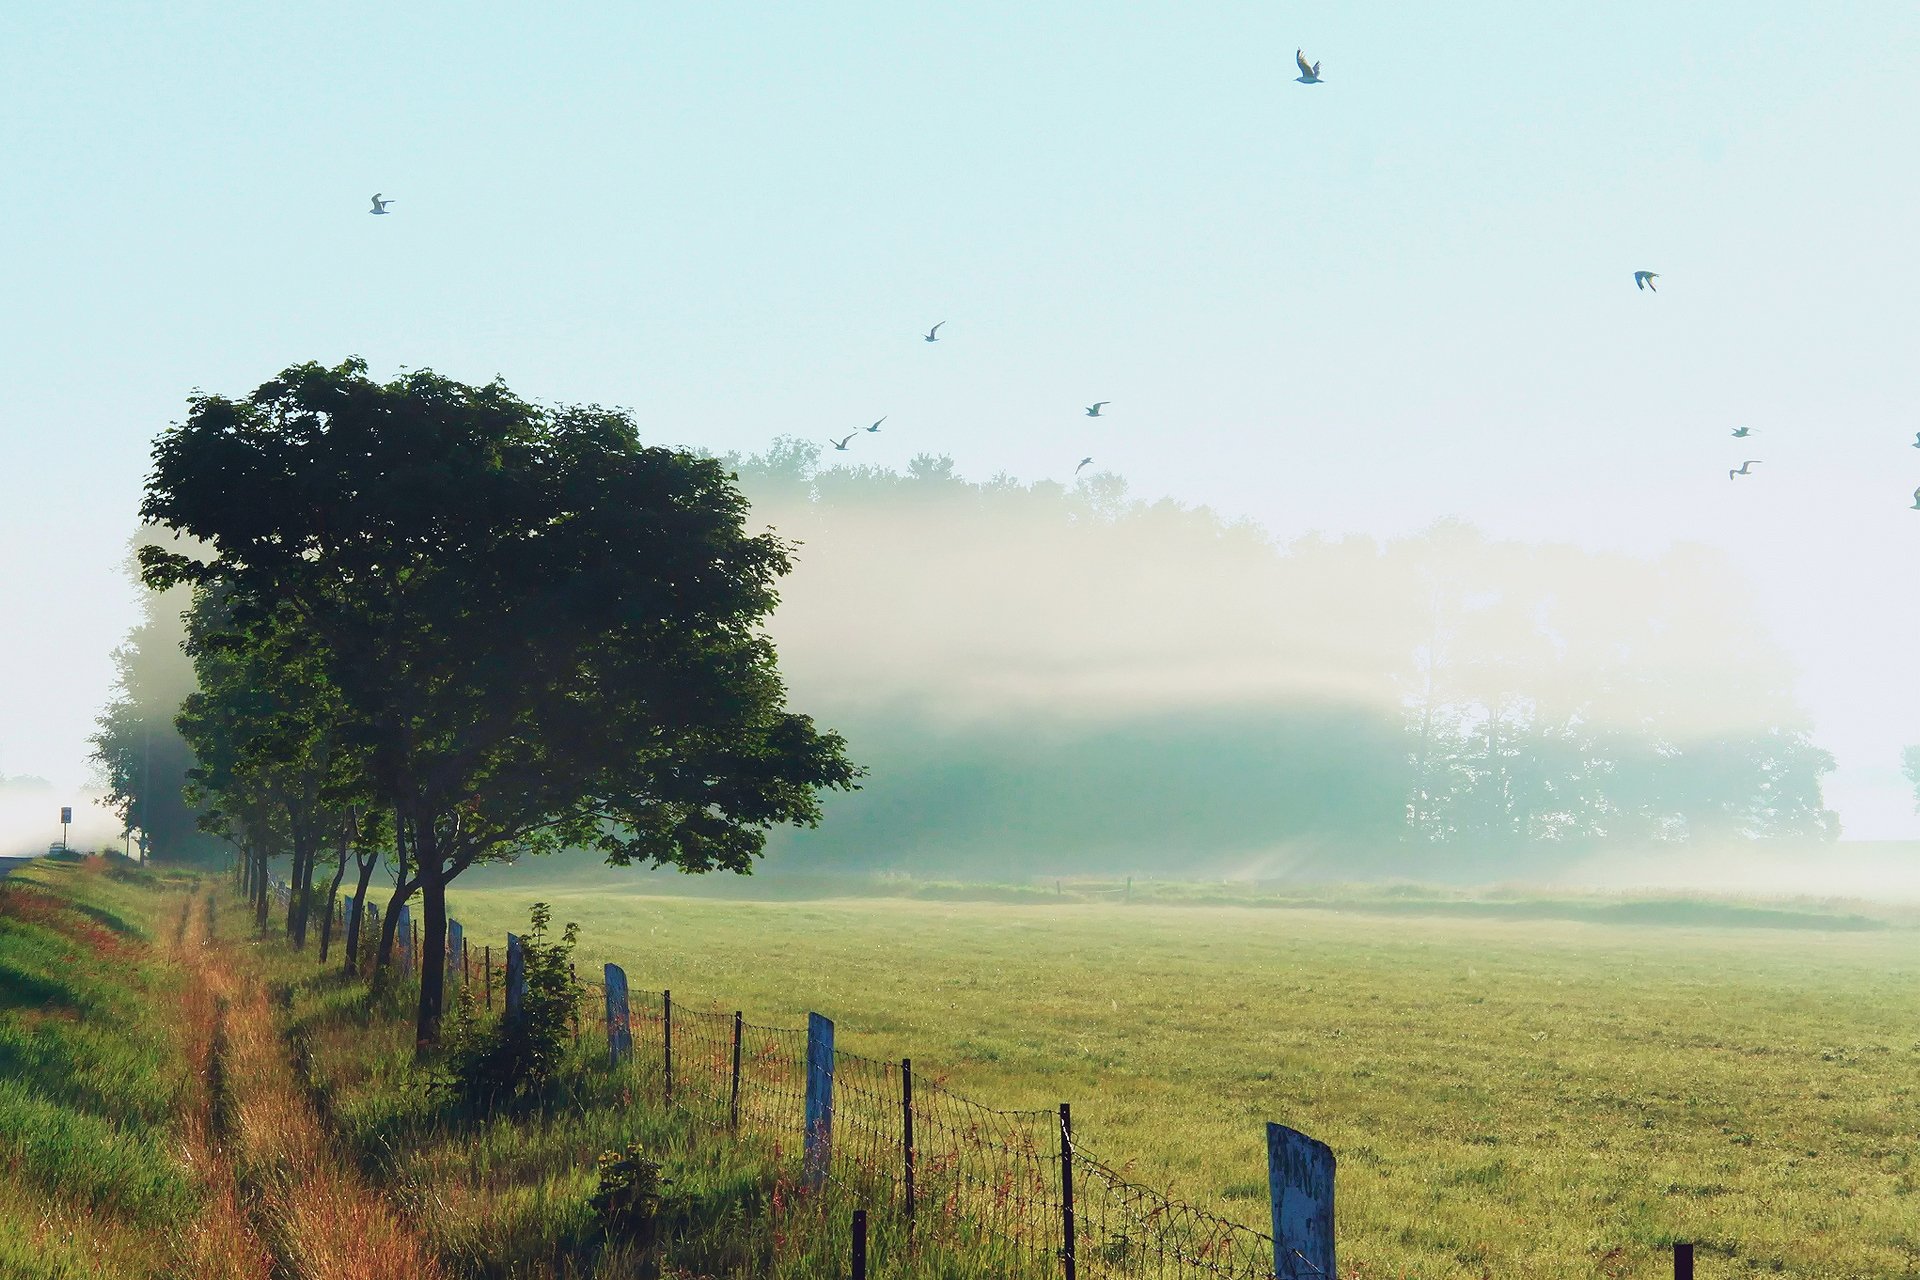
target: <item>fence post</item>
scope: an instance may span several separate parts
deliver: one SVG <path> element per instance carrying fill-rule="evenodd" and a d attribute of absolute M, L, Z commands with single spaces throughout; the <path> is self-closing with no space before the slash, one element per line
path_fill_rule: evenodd
<path fill-rule="evenodd" d="M 909 1244 L 913 1238 L 916 1201 L 915 1174 L 916 1154 L 915 1150 L 912 1089 L 912 1066 L 910 1058 L 902 1058 L 901 1065 L 903 1128 L 904 1202 L 904 1213 Z"/>
<path fill-rule="evenodd" d="M 449 981 L 454 981 L 454 975 L 457 971 L 457 984 L 463 990 L 466 978 L 464 961 L 465 951 L 465 944 L 463 927 L 458 921 L 449 917 L 447 922 L 446 955 L 448 962 L 443 972 L 447 974 Z"/>
<path fill-rule="evenodd" d="M 507 936 L 506 980 L 504 996 L 504 1017 L 510 1021 L 517 1019 L 525 993 L 524 955 L 522 940 L 510 932 Z"/>
<path fill-rule="evenodd" d="M 855 1209 L 852 1216 L 852 1280 L 866 1280 L 867 1270 L 867 1215 L 864 1209 Z"/>
<path fill-rule="evenodd" d="M 411 939 L 408 951 L 408 963 L 409 971 L 417 973 L 422 969 L 419 952 L 419 930 L 417 921 L 409 921 Z"/>
<path fill-rule="evenodd" d="M 1329 1146 L 1283 1125 L 1268 1123 L 1267 1136 L 1275 1273 L 1279 1280 L 1292 1280 L 1335 1275 L 1334 1216 L 1335 1157 Z"/>
<path fill-rule="evenodd" d="M 825 1182 L 831 1158 L 834 1068 L 834 1023 L 823 1016 L 810 1012 L 808 1016 L 807 1069 L 805 1090 L 804 1175 L 809 1186 L 817 1188 Z"/>
<path fill-rule="evenodd" d="M 663 990 L 663 1038 L 664 1090 L 665 1098 L 669 1103 L 672 1099 L 673 1087 L 672 1026 L 672 1006 L 670 990 Z"/>
<path fill-rule="evenodd" d="M 731 1130 L 737 1132 L 739 1125 L 739 1099 L 741 1076 L 743 1030 L 743 1011 L 736 1011 L 733 1024 L 729 1110 L 729 1125 Z"/>
<path fill-rule="evenodd" d="M 1694 1244 L 1677 1242 L 1673 1246 L 1674 1274 L 1675 1280 L 1694 1280 Z"/>
<path fill-rule="evenodd" d="M 1070 1105 L 1062 1101 L 1059 1107 L 1063 1233 L 1063 1246 L 1061 1251 L 1065 1280 L 1077 1280 L 1077 1238 L 1074 1199 L 1073 1160 Z"/>
<path fill-rule="evenodd" d="M 486 1008 L 491 1012 L 493 981 L 493 967 L 491 963 L 491 944 L 486 944 L 483 949 L 484 984 Z"/>
<path fill-rule="evenodd" d="M 607 1031 L 611 1064 L 614 1068 L 632 1055 L 627 979 L 621 966 L 607 963 L 604 970 Z"/>
<path fill-rule="evenodd" d="M 571 960 L 569 964 L 570 978 L 570 1008 L 574 1043 L 578 1045 L 581 1037 L 579 1011 L 580 991 L 576 965 Z"/>

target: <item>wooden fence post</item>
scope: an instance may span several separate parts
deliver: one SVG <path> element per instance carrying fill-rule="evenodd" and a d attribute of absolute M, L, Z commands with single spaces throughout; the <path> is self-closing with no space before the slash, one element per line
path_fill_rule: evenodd
<path fill-rule="evenodd" d="M 809 1012 L 808 1019 L 805 1094 L 805 1119 L 803 1169 L 808 1186 L 817 1188 L 823 1185 L 830 1167 L 832 1138 L 834 1065 L 834 1023 L 823 1016 Z"/>
<path fill-rule="evenodd" d="M 1070 1104 L 1062 1102 L 1059 1107 L 1063 1233 L 1063 1246 L 1061 1251 L 1065 1280 L 1077 1280 L 1077 1239 L 1074 1198 L 1073 1161 Z"/>
<path fill-rule="evenodd" d="M 1674 1276 L 1676 1280 L 1694 1280 L 1694 1244 L 1677 1242 L 1673 1246 Z"/>
<path fill-rule="evenodd" d="M 866 1280 L 867 1270 L 867 1215 L 865 1210 L 857 1209 L 853 1211 L 852 1232 L 852 1280 Z"/>
<path fill-rule="evenodd" d="M 912 1088 L 912 1064 L 910 1058 L 902 1058 L 901 1065 L 903 1130 L 904 1213 L 909 1244 L 913 1239 L 916 1202 L 915 1171 L 916 1155 L 915 1151 Z"/>
<path fill-rule="evenodd" d="M 672 1099 L 673 1085 L 672 1031 L 672 1006 L 670 990 L 663 990 L 663 1040 L 664 1090 L 665 1098 L 669 1103 Z"/>
<path fill-rule="evenodd" d="M 737 1132 L 739 1125 L 739 1099 L 741 1079 L 743 1029 L 743 1011 L 736 1011 L 733 1024 L 731 1063 L 731 1076 L 729 1106 L 729 1125 L 731 1130 Z"/>
<path fill-rule="evenodd" d="M 579 1013 L 579 1000 L 580 992 L 576 965 L 571 960 L 569 964 L 570 978 L 570 1008 L 574 1043 L 578 1045 L 581 1037 Z"/>
<path fill-rule="evenodd" d="M 483 950 L 484 983 L 486 1007 L 490 1013 L 492 1005 L 493 975 L 493 967 L 491 961 L 491 944 L 486 944 Z"/>

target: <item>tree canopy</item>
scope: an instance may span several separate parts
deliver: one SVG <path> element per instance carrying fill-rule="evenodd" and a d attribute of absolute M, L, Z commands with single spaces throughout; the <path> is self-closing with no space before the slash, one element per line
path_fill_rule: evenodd
<path fill-rule="evenodd" d="M 366 795 L 398 816 L 401 898 L 417 887 L 424 905 L 421 1040 L 438 1036 L 445 885 L 474 863 L 584 844 L 611 861 L 747 872 L 771 825 L 816 823 L 820 789 L 852 787 L 857 776 L 839 737 L 788 708 L 774 649 L 761 627 L 792 560 L 780 537 L 746 532 L 746 502 L 719 461 L 643 444 L 629 414 L 592 407 L 540 408 L 518 399 L 500 382 L 471 387 L 422 370 L 382 384 L 352 361 L 294 366 L 241 400 L 201 395 L 157 443 L 142 515 L 205 548 L 199 555 L 148 547 L 141 555 L 146 582 L 159 590 L 184 583 L 222 596 L 228 643 L 325 685 L 339 741 L 364 757 Z"/>

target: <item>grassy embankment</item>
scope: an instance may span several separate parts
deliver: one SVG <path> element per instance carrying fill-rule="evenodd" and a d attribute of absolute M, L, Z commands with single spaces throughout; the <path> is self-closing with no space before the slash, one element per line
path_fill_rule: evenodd
<path fill-rule="evenodd" d="M 40 861 L 0 882 L 0 1275 L 48 1280 L 172 1275 L 174 1225 L 197 1217 L 204 1201 L 199 1183 L 179 1157 L 177 1116 L 182 1100 L 191 1093 L 191 1074 L 172 1020 L 162 1012 L 180 994 L 180 975 L 159 958 L 152 942 L 166 905 L 179 889 L 143 872 Z"/>
<path fill-rule="evenodd" d="M 1137 1157 L 1136 1174 L 1258 1227 L 1265 1224 L 1261 1122 L 1277 1118 L 1331 1142 L 1340 1158 L 1342 1271 L 1360 1277 L 1590 1277 L 1658 1274 L 1661 1250 L 1675 1238 L 1699 1242 L 1704 1274 L 1883 1275 L 1920 1269 L 1920 934 L 1810 907 L 1699 903 L 1660 908 L 1690 925 L 1611 924 L 1606 900 L 1582 899 L 1589 920 L 1540 920 L 1517 894 L 1508 919 L 1462 919 L 1401 910 L 1345 912 L 1083 903 L 1029 905 L 900 901 L 734 902 L 624 894 L 596 884 L 591 890 L 530 886 L 455 894 L 475 946 L 517 924 L 533 896 L 553 901 L 556 919 L 582 923 L 581 962 L 621 961 L 636 990 L 672 987 L 677 1007 L 743 1008 L 753 1020 L 799 1026 L 810 1008 L 838 1019 L 841 1047 L 882 1059 L 907 1055 L 963 1093 L 996 1106 L 1031 1107 L 1071 1099 L 1082 1141 L 1110 1164 Z"/>

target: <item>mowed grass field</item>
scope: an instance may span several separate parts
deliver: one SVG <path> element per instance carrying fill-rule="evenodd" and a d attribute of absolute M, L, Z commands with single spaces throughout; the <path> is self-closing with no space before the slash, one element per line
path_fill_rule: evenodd
<path fill-rule="evenodd" d="M 1276 1119 L 1329 1142 L 1339 1158 L 1338 1221 L 1342 1273 L 1354 1277 L 1656 1277 L 1671 1240 L 1698 1242 L 1702 1275 L 1896 1276 L 1920 1271 L 1920 931 L 1726 928 L 1432 918 L 1409 914 L 1114 904 L 1020 905 L 851 898 L 800 902 L 716 901 L 556 883 L 454 892 L 454 909 L 475 948 L 525 924 L 529 902 L 552 901 L 556 922 L 579 921 L 583 977 L 607 959 L 625 966 L 638 1002 L 671 987 L 676 1006 L 746 1010 L 749 1020 L 799 1026 L 810 1009 L 836 1019 L 839 1048 L 880 1058 L 914 1057 L 917 1069 L 990 1106 L 1037 1107 L 1072 1101 L 1079 1141 L 1102 1161 L 1253 1226 L 1266 1227 L 1263 1122 Z"/>

